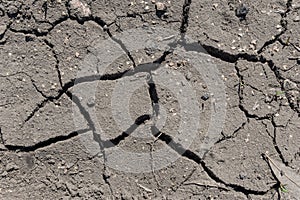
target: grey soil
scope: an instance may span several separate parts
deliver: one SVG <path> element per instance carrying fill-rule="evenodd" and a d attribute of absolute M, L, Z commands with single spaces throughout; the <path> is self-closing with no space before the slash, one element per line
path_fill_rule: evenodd
<path fill-rule="evenodd" d="M 107 1 L 81 0 L 0 0 L 0 199 L 162 199 L 291 199 L 280 188 L 281 184 L 264 158 L 265 153 L 284 164 L 299 175 L 300 171 L 300 37 L 300 3 L 294 0 L 243 1 L 243 6 L 238 0 L 183 0 L 177 1 L 155 0 L 135 1 L 111 0 Z M 204 80 L 189 62 L 172 52 L 142 50 L 130 52 L 117 35 L 129 29 L 163 27 L 194 38 L 197 49 L 204 48 L 207 57 L 217 66 L 225 86 L 226 100 L 226 112 L 225 123 L 215 143 L 202 158 L 200 147 L 209 128 L 210 117 L 214 111 L 212 97 Z M 177 138 L 179 124 L 182 119 L 181 110 L 176 94 L 162 85 L 155 84 L 156 75 L 162 73 L 165 68 L 183 74 L 186 80 L 195 90 L 196 98 L 199 103 L 201 125 L 195 138 L 185 138 L 193 143 L 186 149 L 181 146 L 182 140 Z M 84 60 L 99 42 L 111 39 L 125 55 L 115 58 L 97 82 L 95 98 L 89 99 L 84 105 L 76 94 L 76 77 Z M 137 152 L 146 154 L 150 159 L 141 165 L 153 167 L 152 157 L 155 150 L 165 148 L 179 158 L 163 168 L 142 173 L 129 173 L 109 167 L 103 159 L 113 151 L 112 143 L 128 152 Z M 138 90 L 132 92 L 128 107 L 132 122 L 123 121 L 119 123 L 114 119 L 111 107 L 112 90 L 124 80 L 141 84 Z M 126 71 L 159 60 L 160 67 L 153 70 L 153 82 L 147 81 L 148 72 L 125 76 Z M 159 103 L 166 113 L 165 124 L 156 133 L 152 126 L 154 111 L 153 103 Z M 94 123 L 88 109 L 94 109 L 103 132 L 100 139 L 95 137 Z M 84 125 L 79 127 L 74 124 L 74 107 Z M 81 141 L 87 136 L 96 143 L 88 147 Z M 121 109 L 127 105 L 114 105 Z M 97 65 L 103 64 L 98 60 Z"/>

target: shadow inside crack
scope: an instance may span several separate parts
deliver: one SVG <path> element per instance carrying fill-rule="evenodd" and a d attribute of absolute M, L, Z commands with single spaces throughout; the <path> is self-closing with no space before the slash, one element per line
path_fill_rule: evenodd
<path fill-rule="evenodd" d="M 79 135 L 87 132 L 91 130 L 89 129 L 80 129 L 82 130 L 74 131 L 67 135 L 63 135 L 47 139 L 47 140 L 42 141 L 30 146 L 9 145 L 3 145 L 5 146 L 7 150 L 13 151 L 24 152 L 30 152 L 49 146 L 58 142 L 66 141 Z"/>
<path fill-rule="evenodd" d="M 122 134 L 118 136 L 113 139 L 109 140 L 103 142 L 103 144 L 105 148 L 109 148 L 113 147 L 117 145 L 135 131 L 139 126 L 140 125 L 146 121 L 151 119 L 151 116 L 149 115 L 143 115 L 139 117 L 135 120 L 135 123 L 130 126 L 126 131 L 122 132 Z"/>

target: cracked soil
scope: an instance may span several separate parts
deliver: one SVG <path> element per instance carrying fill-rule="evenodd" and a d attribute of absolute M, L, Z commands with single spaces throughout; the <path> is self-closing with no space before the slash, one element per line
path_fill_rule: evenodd
<path fill-rule="evenodd" d="M 289 191 L 283 193 L 282 184 L 272 171 L 265 157 L 266 153 L 273 159 L 281 162 L 296 174 L 300 173 L 300 1 L 294 0 L 169 0 L 123 0 L 0 0 L 0 199 L 173 199 L 300 199 L 289 195 Z M 185 46 L 186 51 L 198 50 L 217 66 L 225 86 L 226 100 L 226 114 L 223 126 L 213 146 L 202 155 L 200 147 L 209 128 L 209 121 L 215 110 L 213 99 L 202 75 L 193 69 L 192 64 L 171 50 L 142 49 L 138 51 L 130 51 L 127 43 L 117 36 L 125 31 L 139 28 L 148 29 L 161 27 L 178 32 L 183 38 L 187 35 L 198 42 Z M 193 87 L 199 107 L 201 125 L 195 138 L 189 138 L 189 132 L 179 130 L 179 123 L 183 120 L 182 109 L 177 95 L 167 88 L 156 83 L 158 74 L 164 73 L 165 68 L 184 75 L 183 87 L 186 83 Z M 114 58 L 103 74 L 96 70 L 94 75 L 76 79 L 83 60 L 91 53 L 98 54 L 93 47 L 103 40 L 110 40 L 118 46 L 123 55 Z M 149 159 L 140 165 L 151 170 L 147 172 L 133 173 L 118 170 L 109 166 L 109 159 L 116 146 L 126 151 L 143 153 Z M 113 89 L 124 80 L 141 86 L 133 92 L 128 105 L 112 105 Z M 76 87 L 91 82 L 97 82 L 95 97 L 84 102 L 76 93 Z M 178 158 L 161 169 L 155 169 L 156 162 L 165 162 L 163 157 L 154 163 L 155 151 L 163 148 Z M 131 122 L 115 120 L 111 105 L 117 108 L 128 107 Z M 93 109 L 104 134 L 99 134 L 90 110 Z M 80 128 L 74 124 L 74 106 L 83 124 Z M 160 119 L 159 112 L 165 113 L 164 124 L 159 127 L 152 124 Z M 81 140 L 86 137 L 94 142 L 88 148 Z M 187 149 L 182 143 L 190 139 L 191 144 Z M 101 60 L 96 60 L 97 67 L 102 65 Z M 177 138 L 178 134 L 184 136 L 184 140 Z"/>

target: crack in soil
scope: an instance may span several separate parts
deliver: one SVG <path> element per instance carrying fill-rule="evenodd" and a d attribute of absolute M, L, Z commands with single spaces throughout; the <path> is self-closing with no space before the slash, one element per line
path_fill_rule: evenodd
<path fill-rule="evenodd" d="M 113 147 L 117 145 L 122 141 L 124 140 L 131 134 L 142 124 L 146 122 L 146 121 L 151 119 L 151 116 L 146 114 L 146 115 L 139 116 L 135 121 L 134 124 L 129 127 L 126 131 L 122 132 L 122 134 L 118 136 L 113 139 L 108 140 L 103 142 L 105 148 L 109 148 Z"/>
<path fill-rule="evenodd" d="M 245 84 L 244 79 L 241 73 L 240 74 L 240 70 L 237 66 L 237 62 L 236 61 L 235 66 L 236 74 L 239 79 L 238 89 L 239 103 L 239 109 L 243 112 L 247 119 L 252 118 L 259 120 L 270 119 L 270 118 L 272 114 L 267 114 L 266 116 L 260 117 L 259 116 L 254 114 L 250 114 L 248 110 L 243 106 L 243 88 Z"/>
<path fill-rule="evenodd" d="M 91 130 L 89 129 L 83 129 L 81 130 L 75 131 L 70 133 L 67 135 L 62 135 L 47 139 L 47 140 L 42 141 L 30 146 L 9 145 L 3 145 L 5 146 L 7 150 L 11 151 L 20 152 L 32 152 L 37 150 L 43 148 L 50 146 L 53 144 L 60 142 L 66 141 L 71 139 L 79 135 L 87 132 Z M 1 135 L 2 137 L 2 134 Z"/>
<path fill-rule="evenodd" d="M 4 146 L 4 140 L 1 128 L 0 126 L 0 144 L 3 144 Z"/>
<path fill-rule="evenodd" d="M 22 33 L 26 35 L 31 34 L 35 35 L 36 37 L 40 37 L 47 36 L 55 27 L 63 22 L 67 21 L 70 18 L 67 16 L 65 16 L 56 21 L 52 23 L 48 23 L 51 24 L 51 27 L 45 31 L 41 32 L 39 32 L 41 31 L 37 29 L 25 30 L 19 30 L 15 29 L 10 26 L 9 29 L 11 32 L 18 33 Z"/>
<path fill-rule="evenodd" d="M 120 24 L 118 24 L 119 19 L 128 18 L 134 18 L 139 17 L 142 23 L 143 22 L 148 22 L 144 19 L 143 15 L 147 14 L 154 13 L 154 11 L 150 11 L 138 12 L 131 11 L 133 12 L 129 12 L 125 15 L 117 15 L 115 12 L 116 17 L 114 21 L 107 25 L 107 27 L 109 27 L 113 25 L 114 23 L 117 27 L 119 32 L 120 32 L 124 31 L 122 30 Z"/>
<path fill-rule="evenodd" d="M 273 36 L 271 40 L 265 42 L 261 48 L 256 52 L 259 54 L 260 54 L 270 45 L 276 42 L 277 40 L 278 42 L 280 38 L 288 29 L 288 23 L 286 19 L 287 15 L 288 15 L 292 8 L 292 0 L 288 0 L 286 4 L 286 11 L 283 13 L 281 13 L 281 17 L 280 24 L 283 28 L 283 30 L 279 33 L 274 36 Z"/>
<path fill-rule="evenodd" d="M 276 138 L 277 136 L 277 130 L 276 125 L 274 121 L 274 117 L 272 117 L 270 121 L 274 129 L 273 131 L 273 135 L 270 135 L 272 134 L 268 131 L 267 126 L 267 125 L 262 122 L 262 124 L 264 124 L 266 128 L 266 130 L 268 134 L 272 139 L 273 145 L 276 151 L 279 156 L 279 157 L 286 166 L 288 166 L 288 162 L 285 159 L 278 145 L 277 144 Z"/>
<path fill-rule="evenodd" d="M 107 161 L 107 157 L 105 151 L 104 141 L 101 138 L 100 134 L 98 134 L 96 128 L 92 119 L 89 113 L 81 104 L 80 100 L 77 96 L 73 94 L 69 91 L 66 91 L 65 93 L 70 99 L 72 101 L 75 103 L 80 111 L 80 112 L 88 123 L 89 129 L 92 131 L 93 135 L 93 140 L 98 143 L 101 153 L 103 157 L 103 169 L 104 173 L 102 175 L 104 181 L 108 186 L 110 190 L 111 195 L 114 196 L 113 193 L 112 187 L 109 181 L 109 177 L 110 178 L 107 174 L 107 164 L 106 166 Z"/>
<path fill-rule="evenodd" d="M 236 64 L 238 60 L 243 59 L 241 60 L 245 60 L 249 62 L 267 64 L 276 77 L 277 81 L 280 84 L 282 92 L 287 90 L 284 87 L 284 80 L 286 80 L 280 73 L 280 69 L 276 66 L 272 60 L 267 60 L 264 56 L 260 55 L 254 55 L 246 53 L 231 54 L 215 47 L 203 44 L 200 43 L 202 42 L 199 42 L 202 47 L 207 51 L 207 53 L 213 57 L 220 59 L 223 61 Z M 300 113 L 300 110 L 298 105 L 294 103 L 292 97 L 285 92 L 285 95 L 289 102 L 289 107 L 290 105 L 291 109 L 299 113 Z M 247 115 L 251 118 L 254 118 L 258 116 L 252 115 L 250 115 L 246 110 L 246 109 L 241 106 L 241 110 L 245 111 Z M 269 116 L 266 116 L 261 119 L 269 118 Z M 241 75 L 238 74 L 239 78 Z"/>
<path fill-rule="evenodd" d="M 151 115 L 143 115 L 136 119 L 135 123 L 119 136 L 109 141 L 103 141 L 100 136 L 96 131 L 94 124 L 89 114 L 81 104 L 79 99 L 68 90 L 76 84 L 89 81 L 102 80 L 116 80 L 125 76 L 129 76 L 142 71 L 146 71 L 150 73 L 150 80 L 147 82 L 149 87 L 149 93 L 151 100 L 153 112 L 153 116 L 157 116 L 159 111 L 158 104 L 159 100 L 155 84 L 151 75 L 151 70 L 156 70 L 166 57 L 153 63 L 154 68 L 149 70 L 148 66 L 142 65 L 136 66 L 134 59 L 122 41 L 114 38 L 107 28 L 107 25 L 101 18 L 92 16 L 83 20 L 72 17 L 69 12 L 69 15 L 60 19 L 53 23 L 51 28 L 44 32 L 39 32 L 36 30 L 15 30 L 8 26 L 9 31 L 27 34 L 33 34 L 38 37 L 45 36 L 59 24 L 69 19 L 76 20 L 81 24 L 87 21 L 94 21 L 106 31 L 111 39 L 119 45 L 133 63 L 135 69 L 113 74 L 107 74 L 96 76 L 83 77 L 69 82 L 63 85 L 61 79 L 60 71 L 58 66 L 59 62 L 56 54 L 53 48 L 53 44 L 46 40 L 43 41 L 51 48 L 56 60 L 56 67 L 60 83 L 62 88 L 57 96 L 53 97 L 47 97 L 40 92 L 34 84 L 35 89 L 45 97 L 45 100 L 39 104 L 25 121 L 30 120 L 39 109 L 45 106 L 47 102 L 59 99 L 64 93 L 75 103 L 88 123 L 90 129 L 85 129 L 73 132 L 66 136 L 58 136 L 38 143 L 31 146 L 22 146 L 4 145 L 8 150 L 28 152 L 36 150 L 53 144 L 62 141 L 68 140 L 92 129 L 94 140 L 98 143 L 104 158 L 104 171 L 108 170 L 106 169 L 106 161 L 105 148 L 109 148 L 108 142 L 117 145 L 132 133 L 136 128 L 147 120 L 151 119 Z M 181 144 L 175 142 L 171 136 L 161 132 L 154 126 L 151 127 L 153 136 L 166 143 L 171 148 L 179 154 L 201 165 L 205 172 L 217 183 L 221 183 L 237 192 L 241 192 L 246 195 L 252 194 L 257 195 L 264 195 L 269 191 L 259 191 L 248 189 L 240 185 L 227 183 L 220 179 L 206 164 L 198 155 L 190 150 L 183 148 Z M 224 51 L 212 46 L 202 45 L 207 52 L 212 56 L 226 62 L 235 63 L 241 58 L 250 62 L 254 62 L 267 63 L 270 68 L 274 73 L 283 90 L 283 80 L 285 80 L 280 74 L 278 69 L 275 65 L 272 60 L 266 60 L 263 56 L 253 55 L 246 53 L 233 54 Z M 243 78 L 236 66 L 237 74 L 240 80 L 239 89 L 239 94 L 240 102 L 239 107 L 245 114 L 247 119 L 254 118 L 258 120 L 262 120 L 266 119 L 271 121 L 274 127 L 274 132 L 273 143 L 276 150 L 284 162 L 284 159 L 276 143 L 276 126 L 271 116 L 259 117 L 255 115 L 251 115 L 241 104 L 243 90 L 242 92 L 241 84 L 243 84 Z M 284 30 L 275 36 L 275 38 L 268 41 L 259 49 L 258 54 L 262 53 L 265 48 L 279 39 L 279 37 L 287 31 L 287 23 L 285 19 L 286 15 L 290 12 L 292 1 L 290 0 L 287 3 L 287 11 L 282 15 L 281 24 Z M 181 23 L 180 32 L 184 34 L 187 31 L 189 18 L 189 11 L 192 0 L 185 0 L 183 7 L 182 19 Z M 105 183 L 109 186 L 111 194 L 114 194 L 109 180 L 109 176 L 104 172 L 103 177 Z M 297 112 L 296 106 L 291 104 L 290 98 L 288 98 L 290 107 Z M 245 126 L 246 121 L 233 133 L 235 134 Z M 0 127 L 0 139 L 4 142 Z M 278 182 L 269 189 L 277 188 Z M 124 75 L 129 72 L 129 75 Z"/>
<path fill-rule="evenodd" d="M 186 33 L 188 27 L 189 19 L 189 14 L 190 8 L 192 1 L 193 0 L 185 0 L 184 3 L 182 10 L 182 19 L 181 23 L 180 32 L 184 34 L 185 33 Z"/>
<path fill-rule="evenodd" d="M 234 130 L 232 134 L 228 135 L 225 135 L 222 130 L 221 135 L 224 137 L 220 138 L 216 143 L 215 141 L 215 145 L 227 140 L 232 139 L 236 137 L 237 137 L 238 134 L 240 130 L 244 129 L 245 125 L 249 122 L 249 120 L 247 117 L 247 121 L 242 123 L 240 127 L 239 127 L 235 130 Z"/>
<path fill-rule="evenodd" d="M 192 161 L 196 163 L 201 165 L 201 166 L 209 177 L 213 180 L 218 183 L 224 184 L 225 186 L 230 188 L 237 192 L 240 192 L 246 195 L 252 194 L 257 195 L 264 195 L 270 191 L 275 186 L 273 186 L 268 190 L 266 191 L 260 191 L 249 189 L 246 188 L 240 185 L 235 184 L 227 183 L 221 179 L 208 167 L 207 166 L 204 160 L 200 158 L 197 154 L 192 151 L 188 149 L 186 149 L 179 143 L 174 142 L 173 138 L 170 136 L 166 134 L 161 132 L 154 126 L 151 127 L 151 128 L 153 136 L 164 142 L 172 149 L 176 152 L 183 157 L 187 158 Z"/>
<path fill-rule="evenodd" d="M 55 66 L 57 73 L 59 81 L 61 87 L 63 87 L 62 79 L 61 74 L 59 67 L 59 62 L 60 64 L 57 54 L 54 49 L 54 45 L 49 41 L 46 39 L 45 39 L 43 40 L 46 45 L 52 50 L 52 53 L 56 61 L 56 65 Z"/>

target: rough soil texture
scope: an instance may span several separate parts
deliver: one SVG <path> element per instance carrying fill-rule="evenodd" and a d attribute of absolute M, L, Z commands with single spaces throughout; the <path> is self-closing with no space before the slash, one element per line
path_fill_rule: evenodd
<path fill-rule="evenodd" d="M 300 2 L 295 0 L 248 0 L 243 2 L 235 0 L 169 0 L 152 1 L 98 0 L 0 0 L 0 199 L 192 199 L 291 199 L 280 188 L 281 184 L 272 171 L 265 158 L 266 153 L 273 159 L 281 162 L 299 175 L 300 167 Z M 214 111 L 210 92 L 199 72 L 195 71 L 190 63 L 172 52 L 142 50 L 131 52 L 116 35 L 133 28 L 150 28 L 163 27 L 193 38 L 198 49 L 204 49 L 210 61 L 215 63 L 225 84 L 226 102 L 226 114 L 225 123 L 215 143 L 203 157 L 200 153 L 200 147 L 209 128 L 209 121 Z M 175 136 L 189 134 L 178 130 L 182 120 L 181 108 L 176 95 L 162 85 L 155 84 L 156 74 L 163 73 L 166 68 L 184 75 L 186 83 L 193 86 L 199 104 L 201 127 L 194 138 L 184 137 L 192 142 L 187 150 L 180 145 L 183 141 Z M 110 39 L 122 49 L 124 55 L 114 59 L 98 81 L 94 99 L 88 99 L 86 105 L 75 94 L 77 73 L 84 59 L 98 42 Z M 117 170 L 108 166 L 105 159 L 114 149 L 109 142 L 129 152 L 140 152 L 152 158 L 154 151 L 164 148 L 179 158 L 161 169 L 142 173 L 132 173 Z M 130 121 L 116 121 L 111 110 L 113 88 L 124 80 L 141 85 L 133 93 L 128 105 Z M 156 133 L 151 122 L 155 112 L 155 103 L 159 103 L 166 116 L 165 122 Z M 158 69 L 153 69 L 153 82 L 145 81 L 148 75 L 140 66 L 148 63 L 159 63 Z M 90 108 L 94 109 L 103 133 L 97 140 L 94 122 L 88 112 Z M 83 144 L 81 135 L 95 140 L 96 155 L 91 154 L 89 148 Z M 74 124 L 74 107 L 81 113 L 80 117 L 85 125 L 79 127 Z M 245 4 L 247 12 L 245 16 L 236 14 L 241 7 L 241 3 Z M 134 68 L 141 69 L 140 73 L 122 76 Z M 150 159 L 141 165 L 153 167 L 155 163 Z M 98 60 L 97 65 L 103 64 Z"/>

